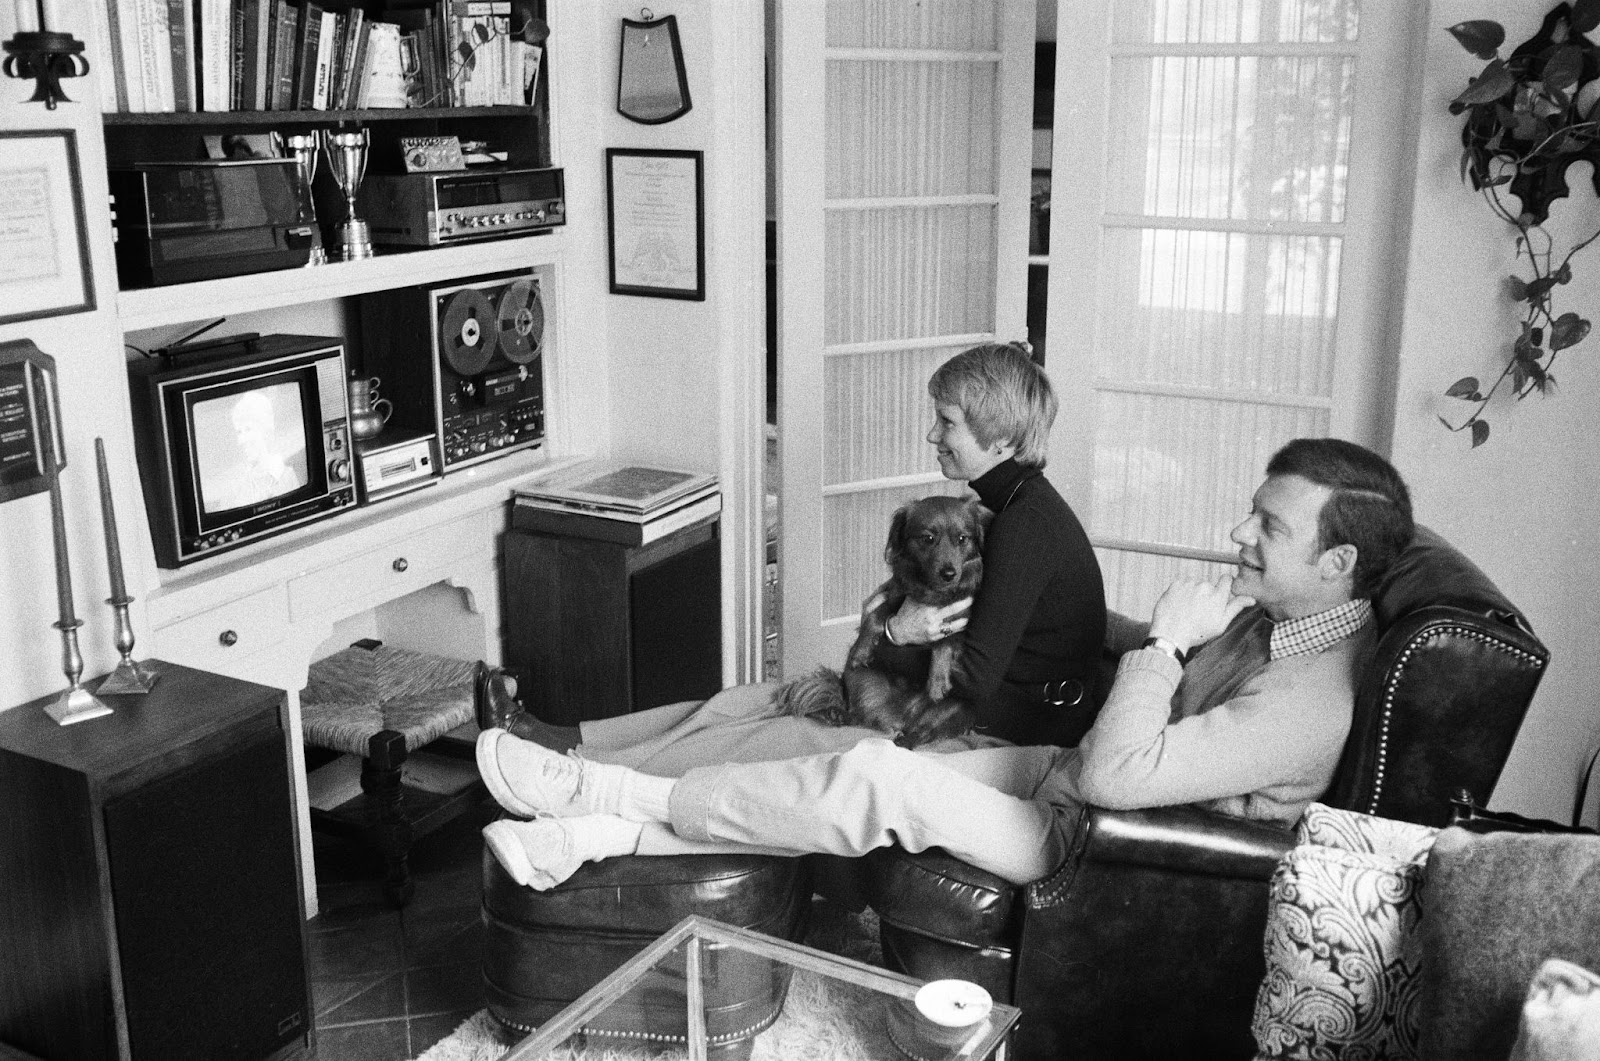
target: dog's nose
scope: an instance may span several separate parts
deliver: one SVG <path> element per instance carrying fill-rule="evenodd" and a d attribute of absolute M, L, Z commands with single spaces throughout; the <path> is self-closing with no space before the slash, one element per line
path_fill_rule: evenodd
<path fill-rule="evenodd" d="M 938 575 L 946 582 L 952 582 L 959 576 L 959 569 L 951 564 L 944 564 L 938 570 Z"/>

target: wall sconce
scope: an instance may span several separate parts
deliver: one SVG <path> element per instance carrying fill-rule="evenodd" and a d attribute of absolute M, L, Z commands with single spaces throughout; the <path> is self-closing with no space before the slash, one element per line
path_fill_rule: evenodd
<path fill-rule="evenodd" d="M 89 71 L 89 63 L 83 55 L 84 45 L 69 33 L 49 31 L 46 19 L 46 6 L 44 0 L 37 0 L 36 6 L 40 28 L 36 31 L 23 29 L 26 4 L 18 3 L 18 31 L 0 46 L 7 53 L 0 67 L 7 76 L 20 79 L 36 78 L 36 90 L 28 102 L 44 102 L 49 109 L 55 109 L 58 102 L 71 102 L 60 87 L 60 78 L 82 76 Z"/>
<path fill-rule="evenodd" d="M 672 14 L 656 20 L 649 8 L 641 9 L 641 21 L 622 19 L 617 109 L 624 117 L 642 124 L 662 124 L 676 119 L 687 113 L 692 107 L 676 20 Z"/>

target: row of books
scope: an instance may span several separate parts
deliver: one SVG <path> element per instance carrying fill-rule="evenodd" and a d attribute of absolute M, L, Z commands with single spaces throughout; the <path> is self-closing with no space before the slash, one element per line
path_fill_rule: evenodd
<path fill-rule="evenodd" d="M 380 19 L 348 0 L 94 0 L 89 53 L 110 60 L 100 67 L 101 107 L 110 112 L 313 110 L 522 104 L 532 100 L 543 49 L 512 36 L 510 0 L 438 0 L 424 6 L 391 5 Z"/>
<path fill-rule="evenodd" d="M 541 482 L 515 491 L 512 519 L 513 528 L 537 533 L 595 539 L 633 546 L 648 544 L 677 531 L 715 518 L 722 508 L 715 475 L 610 462 L 582 464 Z"/>

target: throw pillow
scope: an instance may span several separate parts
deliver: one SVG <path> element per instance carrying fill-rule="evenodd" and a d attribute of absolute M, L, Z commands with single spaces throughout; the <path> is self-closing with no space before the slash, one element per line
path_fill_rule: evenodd
<path fill-rule="evenodd" d="M 1312 804 L 1297 827 L 1297 845 L 1282 858 L 1271 882 L 1265 948 L 1266 974 L 1259 989 L 1252 1024 L 1259 1060 L 1296 1058 L 1415 1058 L 1417 1037 L 1416 1002 L 1419 950 L 1415 928 L 1422 913 L 1416 898 L 1435 829 Z"/>
<path fill-rule="evenodd" d="M 1600 976 L 1572 963 L 1553 958 L 1545 961 L 1535 975 L 1522 1008 L 1521 1023 L 1510 1061 L 1600 1061 Z"/>
<path fill-rule="evenodd" d="M 1439 834 L 1429 859 L 1422 899 L 1427 915 L 1421 927 L 1422 955 L 1427 971 L 1418 1006 L 1422 1026 L 1421 1057 L 1427 1061 L 1464 1061 L 1506 1057 L 1513 1046 L 1526 988 L 1542 961 L 1555 956 L 1594 969 L 1600 963 L 1600 836 L 1503 831 L 1480 834 L 1452 827 Z"/>

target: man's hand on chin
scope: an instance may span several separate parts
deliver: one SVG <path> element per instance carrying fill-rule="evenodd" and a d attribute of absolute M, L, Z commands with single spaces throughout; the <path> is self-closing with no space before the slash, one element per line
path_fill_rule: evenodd
<path fill-rule="evenodd" d="M 1254 598 L 1231 594 L 1232 575 L 1224 575 L 1213 581 L 1176 581 L 1165 590 L 1154 609 L 1149 634 L 1170 641 L 1184 654 L 1222 633 L 1240 612 L 1255 603 Z"/>

